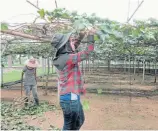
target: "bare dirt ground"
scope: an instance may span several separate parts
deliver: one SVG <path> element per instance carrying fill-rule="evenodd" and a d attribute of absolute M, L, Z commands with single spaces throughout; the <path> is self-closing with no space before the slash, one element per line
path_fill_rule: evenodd
<path fill-rule="evenodd" d="M 158 89 L 158 83 L 154 83 L 154 76 L 149 75 L 145 75 L 144 83 L 142 80 L 142 74 L 136 74 L 135 77 L 135 81 L 132 73 L 130 77 L 128 73 L 123 74 L 125 73 L 109 73 L 108 71 L 104 71 L 102 72 L 86 73 L 85 77 L 84 75 L 85 85 L 84 83 L 85 88 L 92 88 L 101 89 L 99 88 L 108 89 L 106 88 L 113 89 L 130 89 L 147 90 L 153 90 Z M 51 76 L 49 76 L 48 85 L 50 87 L 56 87 L 57 85 L 57 76 L 55 75 Z M 40 77 L 42 78 L 38 78 L 38 86 L 45 86 L 46 84 L 46 77 Z M 22 85 L 20 84 L 16 85 L 14 86 L 16 87 Z"/>
<path fill-rule="evenodd" d="M 114 129 L 121 130 L 158 130 L 158 96 L 148 97 L 149 98 L 143 97 L 134 97 L 118 95 L 113 95 L 93 94 L 87 93 L 86 96 L 82 96 L 82 101 L 86 99 L 89 103 L 90 110 L 85 110 L 85 115 L 86 119 L 84 124 L 81 129 L 84 130 L 116 130 Z M 122 74 L 103 72 L 96 72 L 92 74 L 86 74 L 85 79 L 86 82 L 85 87 L 88 88 L 96 88 L 127 89 L 153 90 L 158 89 L 158 84 L 153 82 L 155 77 L 153 76 L 146 75 L 144 83 L 142 83 L 142 75 L 136 75 L 134 80 L 132 75 L 130 80 L 129 74 L 120 73 Z M 39 117 L 32 116 L 28 116 L 22 119 L 30 125 L 34 126 L 39 127 L 44 130 L 50 129 L 50 125 L 58 128 L 62 128 L 63 124 L 63 119 L 62 112 L 60 109 L 53 111 L 45 112 L 43 116 Z M 44 90 L 38 88 L 40 101 L 44 100 L 49 101 L 49 103 L 59 106 L 57 98 L 57 94 L 48 89 L 48 95 L 44 95 Z M 15 98 L 20 97 L 20 90 L 9 90 L 1 89 L 1 100 L 12 100 Z M 56 86 L 56 77 L 51 77 L 48 82 L 48 86 Z M 39 79 L 38 87 L 46 84 Z"/>
<path fill-rule="evenodd" d="M 81 129 L 84 130 L 113 130 L 117 129 L 122 130 L 131 130 L 142 129 L 140 130 L 147 129 L 158 129 L 158 123 L 157 125 L 158 117 L 158 113 L 157 115 L 158 107 L 158 97 L 152 97 L 148 99 L 147 98 L 135 97 L 131 97 L 107 95 L 87 94 L 85 95 L 87 96 L 82 96 L 82 100 L 86 100 L 90 102 L 89 103 L 90 109 L 85 111 L 85 115 L 86 119 L 84 124 Z M 24 118 L 24 121 L 33 126 L 39 127 L 44 130 L 50 129 L 50 125 L 52 125 L 59 128 L 62 128 L 63 123 L 62 112 L 61 110 L 57 110 L 53 111 L 45 112 L 43 116 L 39 117 L 29 116 Z M 44 100 L 49 101 L 49 103 L 57 105 L 57 97 L 56 93 L 52 92 L 49 92 L 47 96 L 43 96 L 43 90 L 39 90 L 39 96 L 40 100 Z M 15 98 L 20 96 L 20 91 L 18 90 L 1 90 L 1 98 L 7 100 L 5 99 L 10 99 Z"/>

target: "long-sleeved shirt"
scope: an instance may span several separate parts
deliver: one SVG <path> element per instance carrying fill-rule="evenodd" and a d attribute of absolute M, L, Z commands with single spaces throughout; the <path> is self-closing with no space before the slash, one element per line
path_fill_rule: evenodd
<path fill-rule="evenodd" d="M 64 95 L 66 94 L 73 93 L 79 95 L 81 93 L 85 92 L 85 88 L 82 86 L 84 86 L 83 79 L 81 71 L 79 67 L 79 62 L 83 61 L 83 60 L 87 59 L 91 51 L 94 51 L 92 50 L 86 50 L 73 54 L 65 54 L 61 55 L 53 62 L 56 68 L 57 68 L 58 80 L 58 84 L 60 91 L 60 95 Z M 94 47 L 93 45 L 89 45 L 88 49 L 91 46 L 93 49 Z"/>

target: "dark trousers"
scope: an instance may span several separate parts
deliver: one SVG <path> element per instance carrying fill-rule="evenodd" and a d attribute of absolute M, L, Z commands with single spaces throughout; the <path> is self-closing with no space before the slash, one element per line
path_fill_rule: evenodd
<path fill-rule="evenodd" d="M 83 110 L 82 106 L 80 102 L 80 100 L 78 100 L 64 101 L 60 100 L 60 105 L 62 109 L 63 112 L 64 122 L 63 130 L 79 130 L 83 124 L 85 119 Z"/>

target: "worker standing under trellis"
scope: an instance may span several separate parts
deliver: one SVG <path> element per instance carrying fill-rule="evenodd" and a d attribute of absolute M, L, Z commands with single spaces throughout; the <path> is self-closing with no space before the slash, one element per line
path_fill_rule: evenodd
<path fill-rule="evenodd" d="M 93 34 L 95 31 L 94 29 L 88 32 L 61 34 L 55 34 L 53 38 L 51 43 L 53 47 L 55 47 L 57 50 L 55 57 L 53 60 L 53 65 L 57 68 L 58 80 L 58 86 L 60 97 L 60 105 L 62 109 L 63 112 L 64 122 L 63 130 L 79 130 L 83 124 L 85 119 L 83 109 L 80 100 L 80 94 L 84 94 L 85 93 L 85 89 L 83 86 L 83 80 L 81 72 L 79 66 L 79 62 L 80 62 L 88 58 L 90 53 L 94 50 L 94 38 Z M 77 53 L 76 50 L 77 49 L 86 33 L 87 33 L 88 46 L 86 50 Z"/>
<path fill-rule="evenodd" d="M 32 58 L 30 59 L 25 62 L 25 66 L 22 71 L 22 81 L 24 81 L 24 88 L 26 97 L 25 98 L 25 106 L 28 106 L 29 99 L 31 91 L 32 91 L 32 93 L 34 100 L 34 105 L 39 105 L 39 101 L 37 91 L 37 86 L 36 73 L 36 69 L 38 66 L 38 61 L 36 59 Z M 24 78 L 23 80 L 23 76 L 24 74 Z"/>

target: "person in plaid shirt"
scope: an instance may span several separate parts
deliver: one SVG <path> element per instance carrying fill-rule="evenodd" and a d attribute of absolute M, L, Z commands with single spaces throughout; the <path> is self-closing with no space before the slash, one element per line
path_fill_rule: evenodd
<path fill-rule="evenodd" d="M 83 124 L 85 119 L 83 110 L 82 105 L 80 101 L 80 96 L 81 94 L 85 94 L 85 89 L 83 85 L 83 79 L 81 71 L 79 67 L 79 62 L 80 62 L 88 58 L 89 54 L 94 50 L 94 44 L 93 46 L 94 41 L 94 37 L 93 35 L 89 35 L 87 36 L 88 44 L 87 49 L 83 51 L 77 53 L 76 50 L 80 44 L 82 39 L 85 35 L 85 33 L 78 33 L 80 34 L 73 33 L 69 33 L 67 34 L 55 34 L 53 38 L 51 43 L 53 47 L 55 47 L 57 50 L 55 57 L 53 60 L 53 65 L 56 67 L 58 76 L 58 87 L 60 95 L 60 105 L 62 109 L 63 112 L 64 122 L 63 130 L 79 130 Z M 91 33 L 93 33 L 92 30 Z"/>

